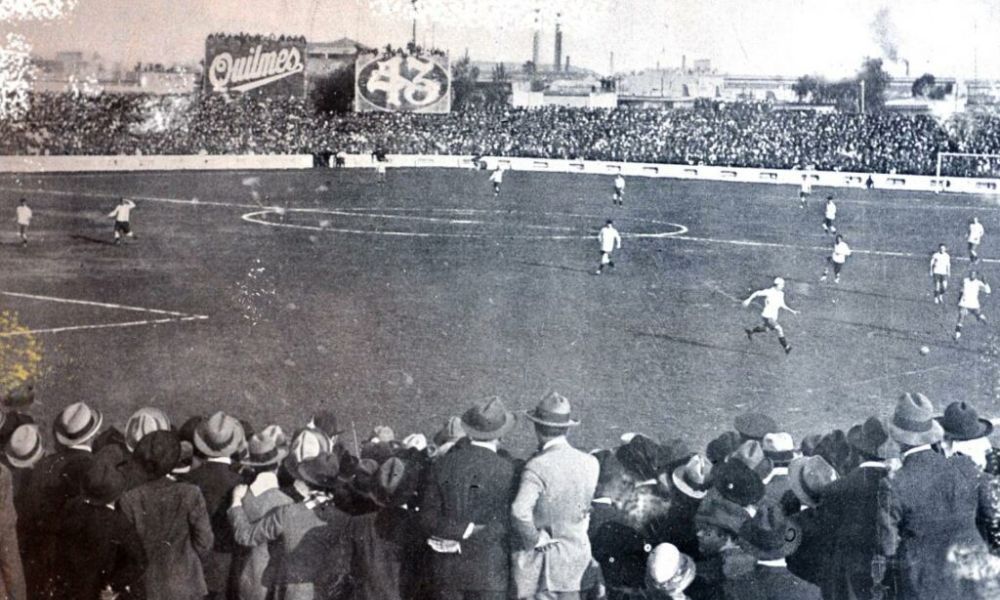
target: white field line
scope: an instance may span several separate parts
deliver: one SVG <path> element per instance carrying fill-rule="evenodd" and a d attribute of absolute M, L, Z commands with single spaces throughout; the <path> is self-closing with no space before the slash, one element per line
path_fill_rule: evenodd
<path fill-rule="evenodd" d="M 960 361 L 955 363 L 941 364 L 930 367 L 899 372 L 856 381 L 850 381 L 820 388 L 810 388 L 807 393 L 814 393 L 818 391 L 827 391 L 834 390 L 845 387 L 850 387 L 870 384 L 908 376 L 917 375 L 937 371 L 950 369 L 967 364 L 967 361 Z"/>
<path fill-rule="evenodd" d="M 136 200 L 193 206 L 205 206 L 235 208 L 262 208 L 263 204 L 251 204 L 231 203 L 212 201 L 191 200 L 149 196 L 144 196 L 105 192 L 85 192 L 60 190 L 34 189 L 6 186 L 0 186 L 0 191 L 17 192 L 28 194 L 34 194 L 91 198 L 118 198 L 123 196 Z"/>
<path fill-rule="evenodd" d="M 164 310 L 101 302 L 47 296 L 5 291 L 0 291 L 0 295 L 61 303 L 93 306 L 112 309 L 116 309 L 168 315 L 175 317 L 184 317 L 189 315 L 181 312 Z"/>
<path fill-rule="evenodd" d="M 37 334 L 49 334 L 69 332 L 74 331 L 132 327 L 191 321 L 208 319 L 210 317 L 203 315 L 191 315 L 179 317 L 112 323 L 70 326 L 54 328 L 45 328 L 14 332 L 0 333 L 0 338 Z"/>

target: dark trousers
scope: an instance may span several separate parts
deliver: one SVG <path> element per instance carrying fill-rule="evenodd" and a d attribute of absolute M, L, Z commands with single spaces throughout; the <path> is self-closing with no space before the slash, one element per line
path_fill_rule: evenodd
<path fill-rule="evenodd" d="M 506 592 L 490 591 L 454 590 L 439 590 L 436 594 L 436 600 L 507 600 L 508 596 Z"/>

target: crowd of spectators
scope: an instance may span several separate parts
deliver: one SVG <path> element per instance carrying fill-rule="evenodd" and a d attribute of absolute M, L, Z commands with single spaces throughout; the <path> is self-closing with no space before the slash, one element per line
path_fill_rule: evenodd
<path fill-rule="evenodd" d="M 940 122 L 929 116 L 894 113 L 860 114 L 773 110 L 763 104 L 736 104 L 681 110 L 602 109 L 559 108 L 521 109 L 501 106 L 435 115 L 406 113 L 316 114 L 307 100 L 267 98 L 253 95 L 231 98 L 220 95 L 156 97 L 104 94 L 93 97 L 35 93 L 23 118 L 0 121 L 0 153 L 9 154 L 203 154 L 370 153 L 379 147 L 389 153 L 490 155 L 792 169 L 805 169 L 934 175 L 938 152 L 1000 153 L 1000 116 L 972 116 L 960 126 Z M 982 161 L 948 163 L 959 171 L 948 175 L 984 175 Z M 990 165 L 986 175 L 996 174 Z"/>
<path fill-rule="evenodd" d="M 305 44 L 307 39 L 303 36 L 279 35 L 268 34 L 270 35 L 241 32 L 236 34 L 222 33 L 212 33 L 207 36 L 208 43 L 221 40 L 234 40 L 241 44 L 257 44 L 265 41 L 276 42 L 291 42 Z"/>
<path fill-rule="evenodd" d="M 736 416 L 732 428 L 697 450 L 681 438 L 659 439 L 639 433 L 623 434 L 620 446 L 586 452 L 573 448 L 571 431 L 586 420 L 564 396 L 551 392 L 533 409 L 515 416 L 498 397 L 473 404 L 430 438 L 418 432 L 399 438 L 385 425 L 350 443 L 333 412 L 325 409 L 289 437 L 277 424 L 260 427 L 221 412 L 177 422 L 155 407 L 139 408 L 120 429 L 107 423 L 98 409 L 80 401 L 64 408 L 49 428 L 35 422 L 28 411 L 7 410 L 0 421 L 0 585 L 8 598 L 317 599 L 574 599 L 649 600 L 952 599 L 995 598 L 1000 590 L 1000 452 L 990 442 L 993 425 L 965 402 L 953 402 L 937 417 L 932 402 L 921 394 L 902 394 L 889 420 L 871 418 L 847 430 L 805 436 L 798 444 L 771 416 L 756 411 Z M 534 429 L 539 449 L 530 457 L 512 456 L 502 441 L 520 422 Z"/>

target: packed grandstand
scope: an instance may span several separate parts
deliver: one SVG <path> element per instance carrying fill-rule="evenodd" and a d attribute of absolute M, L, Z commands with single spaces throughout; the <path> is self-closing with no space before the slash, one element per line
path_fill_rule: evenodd
<path fill-rule="evenodd" d="M 0 121 L 0 154 L 89 155 L 277 154 L 370 153 L 379 148 L 390 154 L 489 155 L 745 167 L 934 175 L 939 152 L 1000 154 L 1000 116 L 964 114 L 943 122 L 930 116 L 883 112 L 869 114 L 774 110 L 766 103 L 738 103 L 672 111 L 549 107 L 523 110 L 502 106 L 432 115 L 398 112 L 333 114 L 316 112 L 308 100 L 245 96 L 199 95 L 181 96 L 33 94 L 24 119 Z M 950 176 L 993 176 L 999 165 L 984 159 L 953 164 Z"/>

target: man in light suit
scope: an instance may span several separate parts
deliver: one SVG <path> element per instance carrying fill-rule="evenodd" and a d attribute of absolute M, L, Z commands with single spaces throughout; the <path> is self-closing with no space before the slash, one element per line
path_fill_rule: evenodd
<path fill-rule="evenodd" d="M 533 421 L 540 451 L 526 464 L 518 492 L 511 508 L 513 535 L 512 567 L 518 598 L 574 600 L 596 583 L 588 580 L 593 562 L 588 534 L 590 508 L 598 480 L 599 464 L 596 458 L 571 447 L 565 436 L 570 428 L 579 425 L 579 421 L 572 420 L 569 400 L 556 393 L 550 393 L 534 410 L 527 412 L 527 418 Z"/>

